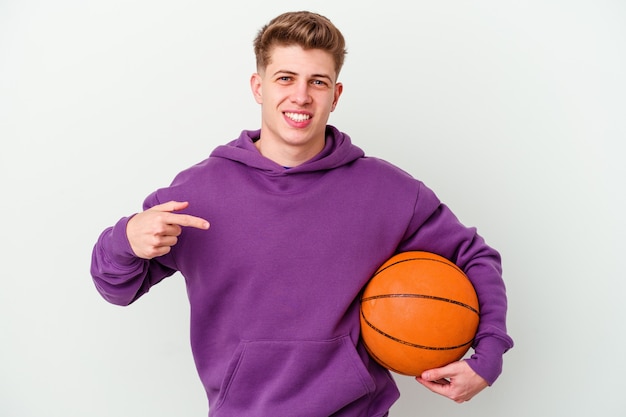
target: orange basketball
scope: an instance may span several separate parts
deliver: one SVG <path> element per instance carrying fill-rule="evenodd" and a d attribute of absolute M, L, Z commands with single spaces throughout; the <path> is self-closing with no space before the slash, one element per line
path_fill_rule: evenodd
<path fill-rule="evenodd" d="M 394 255 L 378 269 L 364 289 L 361 301 L 361 333 L 364 344 L 369 353 L 379 364 L 396 373 L 413 376 L 421 375 L 424 370 L 441 367 L 462 358 L 470 347 L 479 324 L 479 308 L 477 296 L 471 283 L 463 271 L 447 259 L 432 253 L 417 251 L 411 251 Z"/>

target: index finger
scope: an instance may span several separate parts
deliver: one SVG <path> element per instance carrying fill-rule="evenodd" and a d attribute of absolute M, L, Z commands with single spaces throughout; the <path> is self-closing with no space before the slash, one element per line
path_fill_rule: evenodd
<path fill-rule="evenodd" d="M 190 215 L 185 214 L 181 214 L 169 213 L 165 221 L 169 224 L 174 224 L 187 227 L 191 227 L 204 230 L 209 229 L 210 225 L 208 221 L 202 218 Z"/>

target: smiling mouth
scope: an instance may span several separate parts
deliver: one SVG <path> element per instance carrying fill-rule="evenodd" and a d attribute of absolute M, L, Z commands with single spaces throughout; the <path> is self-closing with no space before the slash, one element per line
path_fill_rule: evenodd
<path fill-rule="evenodd" d="M 288 112 L 284 112 L 285 116 L 292 120 L 296 122 L 302 122 L 310 119 L 312 117 L 311 116 L 307 114 Z"/>

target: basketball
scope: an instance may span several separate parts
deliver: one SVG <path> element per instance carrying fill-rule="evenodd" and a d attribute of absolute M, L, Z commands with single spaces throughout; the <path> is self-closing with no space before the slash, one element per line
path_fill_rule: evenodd
<path fill-rule="evenodd" d="M 380 266 L 362 292 L 360 321 L 362 340 L 371 357 L 387 369 L 402 375 L 419 376 L 425 370 L 441 367 L 462 358 L 470 348 L 479 323 L 479 308 L 477 296 L 470 281 L 461 269 L 445 258 L 429 252 L 411 251 L 397 254 Z"/>

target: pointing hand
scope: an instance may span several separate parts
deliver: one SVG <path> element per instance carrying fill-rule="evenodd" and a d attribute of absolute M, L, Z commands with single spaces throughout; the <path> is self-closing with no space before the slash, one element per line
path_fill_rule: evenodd
<path fill-rule="evenodd" d="M 182 232 L 182 227 L 192 227 L 205 230 L 209 228 L 209 222 L 201 218 L 184 214 L 176 214 L 175 212 L 186 208 L 190 204 L 187 202 L 170 201 L 153 207 L 134 216 L 128 221 L 126 232 L 131 247 L 136 256 L 145 259 L 150 259 L 167 254 L 178 241 L 178 237 Z"/>

